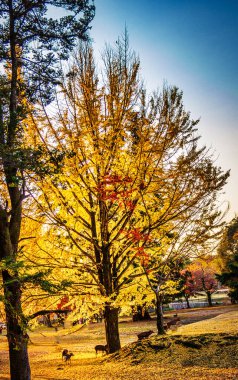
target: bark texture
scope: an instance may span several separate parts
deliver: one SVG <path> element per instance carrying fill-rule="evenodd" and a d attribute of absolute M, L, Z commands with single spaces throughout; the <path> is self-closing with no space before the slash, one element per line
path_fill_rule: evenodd
<path fill-rule="evenodd" d="M 156 295 L 156 308 L 157 326 L 157 330 L 159 335 L 163 335 L 165 334 L 164 321 L 162 305 L 162 298 L 157 292 Z"/>
<path fill-rule="evenodd" d="M 106 339 L 108 347 L 108 353 L 113 353 L 117 351 L 121 348 L 119 335 L 118 320 L 118 316 L 119 312 L 118 308 L 112 308 L 108 305 L 106 305 L 105 308 L 105 313 L 104 315 L 105 321 Z"/>

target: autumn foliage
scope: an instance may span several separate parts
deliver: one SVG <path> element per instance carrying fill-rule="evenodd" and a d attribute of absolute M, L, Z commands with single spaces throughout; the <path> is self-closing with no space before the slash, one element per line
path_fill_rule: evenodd
<path fill-rule="evenodd" d="M 41 252 L 36 259 L 33 252 L 27 253 L 28 257 L 39 265 L 50 265 L 53 278 L 70 279 L 72 283 L 69 289 L 70 302 L 74 310 L 89 315 L 104 307 L 106 335 L 110 353 L 120 348 L 118 325 L 118 308 L 130 303 L 139 283 L 144 287 L 149 275 L 156 278 L 158 266 L 170 268 L 169 259 L 174 258 L 176 262 L 181 262 L 181 255 L 188 256 L 190 251 L 187 241 L 196 243 L 196 250 L 215 235 L 220 214 L 216 207 L 215 195 L 225 184 L 228 174 L 215 167 L 205 147 L 199 148 L 196 132 L 197 121 L 192 120 L 189 113 L 185 111 L 182 100 L 182 93 L 175 87 L 164 87 L 161 92 L 148 97 L 139 77 L 139 61 L 128 45 L 128 37 L 119 39 L 115 48 L 107 47 L 103 55 L 103 68 L 102 75 L 97 72 L 91 45 L 82 45 L 76 55 L 70 70 L 63 79 L 54 113 L 48 114 L 44 106 L 31 116 L 31 143 L 60 151 L 60 170 L 52 175 L 33 178 L 28 188 L 34 198 L 38 217 L 43 218 L 45 223 L 39 246 Z"/>

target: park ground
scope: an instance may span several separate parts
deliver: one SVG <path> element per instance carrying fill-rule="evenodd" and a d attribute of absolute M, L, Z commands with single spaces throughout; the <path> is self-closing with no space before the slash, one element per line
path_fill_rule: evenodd
<path fill-rule="evenodd" d="M 94 346 L 98 344 L 105 344 L 103 323 L 94 323 L 84 326 L 78 325 L 71 328 L 59 329 L 56 333 L 54 329 L 39 327 L 34 331 L 30 333 L 30 341 L 29 350 L 32 373 L 32 380 L 134 380 L 182 380 L 223 380 L 238 379 L 238 305 L 222 306 L 178 311 L 181 321 L 181 326 L 169 332 L 164 339 L 153 334 L 150 339 L 138 342 L 136 335 L 140 332 L 151 329 L 156 333 L 156 321 L 142 322 L 133 322 L 128 318 L 122 318 L 119 325 L 122 348 L 119 354 L 104 356 L 100 354 L 96 357 Z M 9 367 L 6 335 L 0 337 L 0 380 L 9 380 Z M 74 353 L 70 366 L 62 362 L 61 353 L 65 347 Z M 166 317 L 171 317 L 175 312 L 167 312 Z"/>

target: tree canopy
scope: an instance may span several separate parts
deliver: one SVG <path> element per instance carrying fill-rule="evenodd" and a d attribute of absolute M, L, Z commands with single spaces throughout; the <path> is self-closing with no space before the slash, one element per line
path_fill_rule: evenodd
<path fill-rule="evenodd" d="M 2 19 L 0 27 L 0 62 L 4 62 L 10 65 L 13 74 L 11 80 L 13 84 L 16 80 L 17 70 L 21 69 L 24 79 L 21 83 L 17 78 L 15 91 L 24 92 L 28 99 L 35 100 L 40 98 L 47 102 L 52 101 L 53 90 L 52 83 L 57 83 L 59 79 L 60 68 L 59 59 L 64 60 L 68 58 L 70 52 L 76 43 L 77 39 L 87 40 L 89 25 L 94 16 L 95 7 L 90 0 L 62 1 L 46 0 L 48 1 L 29 0 L 25 1 L 21 0 L 2 0 L 0 6 L 0 15 Z M 61 17 L 50 17 L 49 14 L 57 13 L 57 8 L 65 9 L 65 15 Z"/>
<path fill-rule="evenodd" d="M 69 72 L 65 75 L 62 88 L 58 98 L 58 109 L 53 116 L 47 115 L 46 110 L 39 111 L 38 118 L 32 115 L 32 123 L 35 127 L 34 138 L 39 143 L 55 148 L 65 154 L 61 172 L 50 178 L 43 178 L 31 183 L 28 190 L 35 196 L 40 215 L 44 214 L 48 221 L 47 234 L 44 259 L 52 264 L 52 255 L 47 253 L 53 251 L 57 262 L 66 263 L 67 273 L 78 285 L 78 294 L 88 295 L 94 305 L 104 306 L 107 339 L 111 353 L 120 347 L 117 328 L 118 308 L 126 298 L 125 294 L 151 264 L 159 260 L 159 255 L 167 258 L 168 252 L 164 247 L 169 246 L 172 236 L 175 245 L 197 225 L 196 234 L 190 234 L 199 246 L 209 236 L 214 235 L 215 221 L 220 213 L 215 206 L 218 193 L 225 183 L 229 174 L 214 165 L 212 158 L 206 148 L 199 147 L 196 123 L 184 109 L 181 92 L 175 87 L 166 86 L 159 92 L 147 97 L 139 76 L 139 58 L 129 49 L 127 36 L 118 40 L 115 48 L 107 47 L 103 54 L 103 73 L 98 75 L 91 45 L 81 45 Z M 185 230 L 179 233 L 181 223 Z M 185 220 L 191 221 L 186 226 Z M 109 326 L 114 326 L 113 332 Z"/>

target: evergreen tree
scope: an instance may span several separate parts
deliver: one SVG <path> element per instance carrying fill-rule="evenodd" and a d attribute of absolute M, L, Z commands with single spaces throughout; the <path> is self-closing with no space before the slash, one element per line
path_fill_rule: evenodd
<path fill-rule="evenodd" d="M 30 380 L 30 369 L 27 350 L 28 335 L 26 331 L 27 321 L 24 315 L 21 304 L 21 284 L 19 280 L 17 259 L 23 207 L 23 202 L 27 195 L 26 190 L 25 172 L 30 166 L 32 157 L 23 149 L 25 137 L 25 120 L 32 104 L 37 101 L 47 104 L 53 99 L 54 87 L 58 80 L 60 69 L 60 60 L 67 59 L 70 52 L 73 48 L 77 39 L 88 39 L 87 31 L 94 14 L 94 6 L 87 0 L 46 1 L 40 0 L 1 0 L 0 5 L 0 15 L 1 19 L 0 34 L 0 63 L 6 74 L 2 73 L 0 80 L 0 141 L 1 175 L 0 216 L 0 260 L 2 264 L 2 274 L 5 302 L 5 307 L 7 323 L 10 364 L 11 380 Z M 47 12 L 50 5 L 63 9 L 67 15 L 57 19 L 49 18 Z M 34 167 L 30 168 L 34 171 Z"/>
<path fill-rule="evenodd" d="M 233 303 L 238 301 L 238 217 L 235 217 L 226 228 L 223 235 L 218 251 L 219 259 L 220 257 L 221 274 L 217 275 L 218 280 L 223 284 L 228 286 L 230 289 L 229 295 Z"/>

